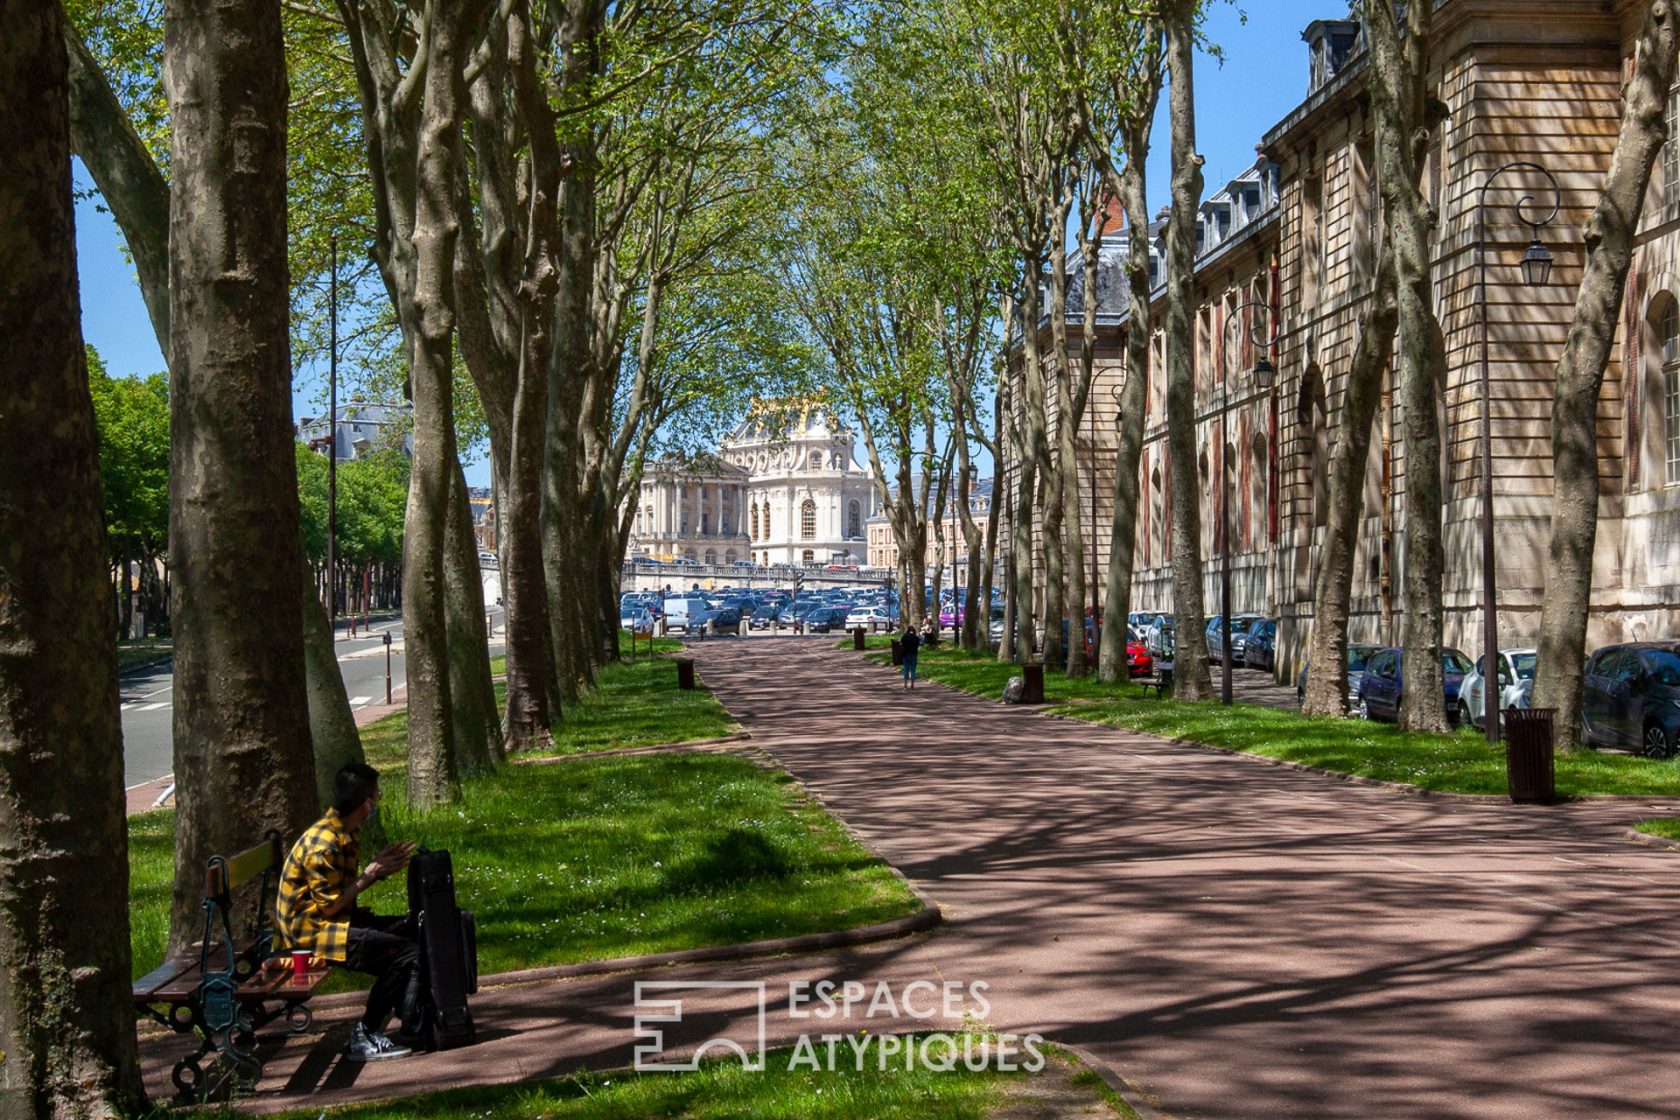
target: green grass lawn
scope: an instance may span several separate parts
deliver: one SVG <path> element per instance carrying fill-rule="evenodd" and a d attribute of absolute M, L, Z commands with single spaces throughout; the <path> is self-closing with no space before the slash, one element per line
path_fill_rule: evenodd
<path fill-rule="evenodd" d="M 703 1063 L 698 1071 L 679 1073 L 592 1073 L 544 1082 L 449 1090 L 389 1103 L 290 1113 L 292 1120 L 427 1120 L 589 1120 L 787 1120 L 984 1120 L 1001 1112 L 1029 1076 L 1061 1077 L 1075 1087 L 1085 1117 L 1136 1117 L 1096 1076 L 1056 1049 L 1046 1046 L 1046 1073 L 968 1071 L 961 1063 L 947 1073 L 921 1067 L 907 1071 L 899 1061 L 883 1072 L 867 1050 L 863 1070 L 843 1059 L 835 1071 L 788 1070 L 792 1050 L 770 1051 L 763 1072 L 745 1072 L 734 1059 Z M 1027 1109 L 1009 1115 L 1041 1115 Z"/>
<path fill-rule="evenodd" d="M 466 782 L 462 804 L 422 813 L 409 808 L 405 795 L 406 713 L 396 713 L 362 731 L 367 757 L 384 775 L 381 822 L 388 839 L 412 839 L 453 853 L 460 902 L 478 915 L 480 970 L 486 974 L 527 967 L 634 955 L 852 927 L 904 916 L 920 906 L 899 879 L 847 836 L 838 822 L 810 802 L 791 778 L 738 756 L 693 754 L 580 759 L 547 765 L 506 767 Z M 142 974 L 163 959 L 175 813 L 164 810 L 131 817 L 131 918 L 135 975 Z M 400 912 L 405 904 L 400 875 L 362 896 L 376 912 Z"/>
<path fill-rule="evenodd" d="M 1658 818 L 1640 821 L 1634 826 L 1637 831 L 1664 838 L 1680 841 L 1680 818 Z"/>
<path fill-rule="evenodd" d="M 119 672 L 155 662 L 169 655 L 172 650 L 172 639 L 168 638 L 121 639 L 117 644 L 118 666 Z"/>
<path fill-rule="evenodd" d="M 1054 671 L 1045 672 L 1046 703 L 1052 711 L 1088 721 L 1204 743 L 1250 753 L 1442 792 L 1504 794 L 1507 789 L 1503 749 L 1490 749 L 1482 735 L 1469 729 L 1447 735 L 1406 732 L 1386 724 L 1351 719 L 1307 718 L 1292 712 L 1239 703 L 1227 708 L 1217 703 L 1147 699 L 1138 685 L 1107 685 L 1092 677 L 1073 681 Z M 1585 750 L 1558 754 L 1555 764 L 1556 788 L 1560 794 L 1680 795 L 1680 760 L 1655 761 L 1631 755 Z M 943 644 L 933 650 L 923 648 L 918 660 L 919 678 L 939 681 L 978 695 L 999 698 L 1009 677 L 1020 673 L 1019 666 Z M 890 655 L 875 651 L 865 656 L 884 663 Z M 882 637 L 869 645 L 886 646 L 891 639 Z"/>

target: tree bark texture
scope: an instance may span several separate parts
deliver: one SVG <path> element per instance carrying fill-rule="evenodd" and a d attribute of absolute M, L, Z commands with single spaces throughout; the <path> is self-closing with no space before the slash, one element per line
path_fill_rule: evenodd
<path fill-rule="evenodd" d="M 1545 565 L 1545 587 L 1534 704 L 1557 709 L 1553 730 L 1560 746 L 1579 745 L 1582 685 L 1581 674 L 1591 593 L 1599 492 L 1597 421 L 1600 390 L 1621 309 L 1634 243 L 1652 170 L 1666 135 L 1664 113 L 1680 47 L 1680 1 L 1650 0 L 1636 45 L 1633 75 L 1624 87 L 1622 121 L 1603 191 L 1585 229 L 1586 261 L 1566 343 L 1558 364 L 1552 422 L 1553 452 L 1552 522 Z M 1623 349 L 1637 352 L 1630 339 Z"/>
<path fill-rule="evenodd" d="M 1128 162 L 1111 183 L 1124 208 L 1128 225 L 1134 232 L 1129 243 L 1126 269 L 1129 295 L 1126 343 L 1126 378 L 1122 399 L 1114 492 L 1114 514 L 1110 529 L 1110 548 L 1098 669 L 1101 680 L 1111 683 L 1129 680 L 1126 621 L 1130 613 L 1132 576 L 1141 485 L 1140 470 L 1145 427 L 1151 331 L 1148 239 L 1135 233 L 1149 228 L 1144 172 L 1148 125 L 1142 124 L 1142 141 L 1128 143 Z"/>
<path fill-rule="evenodd" d="M 1386 240 L 1379 254 L 1370 306 L 1365 315 L 1343 398 L 1342 418 L 1329 464 L 1327 524 L 1316 570 L 1312 630 L 1308 646 L 1308 669 L 1302 712 L 1308 715 L 1346 715 L 1348 687 L 1347 652 L 1352 580 L 1360 515 L 1374 418 L 1382 397 L 1384 379 L 1392 351 L 1398 316 L 1392 243 Z"/>
<path fill-rule="evenodd" d="M 315 593 L 314 577 L 307 561 L 302 567 L 302 626 L 304 653 L 307 668 L 306 687 L 310 733 L 314 759 L 316 805 L 325 806 L 331 803 L 333 782 L 336 773 L 345 763 L 366 761 L 338 663 L 330 623 L 325 609 Z"/>
<path fill-rule="evenodd" d="M 293 450 L 286 229 L 286 72 L 279 6 L 262 0 L 171 0 L 165 5 L 164 73 L 173 122 L 169 294 L 171 454 L 169 534 L 175 693 L 173 732 L 178 814 L 170 947 L 180 949 L 199 936 L 204 867 L 210 855 L 247 848 L 271 827 L 295 837 L 318 810 L 304 677 L 299 573 L 303 562 Z"/>
<path fill-rule="evenodd" d="M 105 566 L 107 557 L 96 433 L 81 333 L 70 172 L 68 86 L 61 11 L 57 4 L 0 3 L 0 91 L 0 123 L 10 147 L 8 173 L 0 178 L 0 254 L 8 263 L 0 278 L 0 728 L 0 1118 L 118 1117 L 144 1109 L 131 1002 L 127 858 L 119 702 Z"/>
<path fill-rule="evenodd" d="M 169 258 L 170 187 L 79 35 L 66 24 L 65 36 L 70 62 L 71 139 L 74 149 L 91 172 L 124 237 L 133 259 L 145 306 L 162 351 L 169 354 L 170 309 L 168 288 Z M 330 630 L 315 595 L 312 579 L 306 573 L 303 627 L 310 726 L 317 760 L 317 780 L 330 783 L 334 768 L 321 776 L 323 760 L 361 758 L 360 746 Z M 322 615 L 320 625 L 312 625 L 311 609 Z"/>
<path fill-rule="evenodd" d="M 1367 2 L 1363 14 L 1372 57 L 1372 96 L 1394 123 L 1378 130 L 1379 183 L 1387 226 L 1386 237 L 1393 247 L 1399 347 L 1398 376 L 1406 449 L 1406 545 L 1403 581 L 1408 622 L 1403 644 L 1401 726 L 1412 730 L 1443 731 L 1448 729 L 1442 682 L 1443 573 L 1441 439 L 1435 407 L 1445 387 L 1445 344 L 1433 304 L 1429 239 L 1435 217 L 1421 190 L 1422 145 L 1409 142 L 1425 125 L 1424 107 L 1433 5 L 1409 5 L 1404 36 L 1392 5 Z"/>
<path fill-rule="evenodd" d="M 1175 619 L 1175 697 L 1202 700 L 1212 693 L 1206 660 L 1201 545 L 1201 485 L 1197 473 L 1195 394 L 1192 351 L 1194 294 L 1195 224 L 1203 187 L 1202 160 L 1195 150 L 1194 100 L 1192 78 L 1195 2 L 1177 0 L 1166 7 L 1163 18 L 1167 49 L 1171 135 L 1171 220 L 1168 225 L 1167 277 L 1165 310 L 1166 394 L 1171 501 L 1170 520 L 1172 578 Z"/>

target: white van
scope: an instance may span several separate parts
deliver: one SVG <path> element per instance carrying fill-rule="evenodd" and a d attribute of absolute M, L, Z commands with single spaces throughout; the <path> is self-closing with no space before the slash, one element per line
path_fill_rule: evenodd
<path fill-rule="evenodd" d="M 713 613 L 703 598 L 695 597 L 673 597 L 665 600 L 664 607 L 667 630 L 682 630 L 685 634 L 702 627 Z"/>

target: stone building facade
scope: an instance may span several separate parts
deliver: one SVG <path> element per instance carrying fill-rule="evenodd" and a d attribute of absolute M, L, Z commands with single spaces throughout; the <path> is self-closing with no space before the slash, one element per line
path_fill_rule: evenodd
<path fill-rule="evenodd" d="M 1482 627 L 1480 309 L 1478 290 L 1478 214 L 1485 219 L 1488 335 L 1500 644 L 1531 645 L 1537 637 L 1550 515 L 1553 379 L 1585 258 L 1581 230 L 1598 196 L 1619 125 L 1620 95 L 1644 9 L 1636 0 L 1439 0 L 1429 82 L 1446 115 L 1429 139 L 1424 188 L 1439 215 L 1433 239 L 1436 308 L 1445 334 L 1448 368 L 1435 405 L 1442 438 L 1445 641 L 1477 657 Z M 1218 610 L 1220 526 L 1229 516 L 1234 608 L 1279 618 L 1279 678 L 1294 679 L 1308 631 L 1326 513 L 1329 459 L 1382 232 L 1366 58 L 1356 22 L 1323 19 L 1307 28 L 1307 98 L 1261 139 L 1254 168 L 1207 199 L 1198 215 L 1194 357 L 1198 472 L 1202 487 L 1204 587 L 1209 612 Z M 1670 105 L 1670 141 L 1653 182 L 1619 336 L 1607 370 L 1599 409 L 1600 523 L 1589 645 L 1670 634 L 1680 622 L 1680 153 L 1672 136 L 1678 107 Z M 1407 637 L 1400 574 L 1404 563 L 1406 450 L 1393 370 L 1389 371 L 1375 424 L 1359 525 L 1350 632 L 1353 639 L 1400 643 Z M 1134 583 L 1136 609 L 1171 609 L 1163 343 L 1152 339 Z M 1095 476 L 1097 523 L 1108 526 L 1112 505 L 1101 467 L 1114 456 L 1112 435 L 1081 446 L 1082 486 Z M 1125 376 L 1118 350 L 1129 318 L 1122 303 L 1097 321 L 1115 385 Z M 1527 287 L 1518 264 L 1537 234 L 1555 262 L 1545 285 Z M 1494 172 L 1514 162 L 1539 164 L 1560 184 L 1558 216 L 1535 231 L 1524 219 L 1542 219 L 1554 200 L 1545 176 L 1523 167 Z M 1253 374 L 1262 352 L 1276 370 L 1267 384 Z M 1158 287 L 1151 304 L 1159 324 L 1165 290 Z M 1150 234 L 1164 280 L 1158 227 Z"/>
<path fill-rule="evenodd" d="M 640 490 L 640 503 L 626 554 L 664 560 L 686 559 L 705 564 L 805 565 L 864 564 L 866 556 L 865 524 L 876 508 L 871 477 L 855 462 L 853 437 L 817 406 L 784 407 L 766 406 L 755 410 L 723 442 L 716 456 L 667 457 L 648 466 Z"/>

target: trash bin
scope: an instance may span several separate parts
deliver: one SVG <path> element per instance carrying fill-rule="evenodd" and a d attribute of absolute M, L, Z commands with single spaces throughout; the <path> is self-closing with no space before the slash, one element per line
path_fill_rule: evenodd
<path fill-rule="evenodd" d="M 862 651 L 866 649 L 865 640 L 866 631 L 863 626 L 858 626 L 853 629 L 853 636 L 854 650 L 858 651 Z"/>
<path fill-rule="evenodd" d="M 694 661 L 689 658 L 676 658 L 678 687 L 682 690 L 695 690 L 695 670 Z"/>
<path fill-rule="evenodd" d="M 1547 803 L 1555 800 L 1554 763 L 1554 718 L 1556 709 L 1514 709 L 1505 713 L 1506 751 L 1509 796 L 1513 802 Z"/>
<path fill-rule="evenodd" d="M 1022 704 L 1042 704 L 1044 700 L 1044 667 L 1042 663 L 1029 663 L 1022 666 L 1023 676 Z"/>
<path fill-rule="evenodd" d="M 891 662 L 893 666 L 901 666 L 903 662 L 903 653 L 901 640 L 894 637 L 891 641 Z"/>

